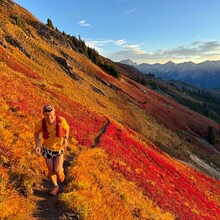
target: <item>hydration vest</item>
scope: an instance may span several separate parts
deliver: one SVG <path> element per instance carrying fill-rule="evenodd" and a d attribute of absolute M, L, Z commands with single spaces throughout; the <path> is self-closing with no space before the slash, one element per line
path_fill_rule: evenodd
<path fill-rule="evenodd" d="M 61 120 L 59 116 L 56 116 L 56 136 L 60 138 L 62 137 L 62 130 L 60 124 L 61 124 Z M 42 121 L 42 127 L 43 137 L 44 139 L 48 139 L 49 137 L 49 133 L 47 129 L 47 126 L 45 118 L 43 118 Z"/>

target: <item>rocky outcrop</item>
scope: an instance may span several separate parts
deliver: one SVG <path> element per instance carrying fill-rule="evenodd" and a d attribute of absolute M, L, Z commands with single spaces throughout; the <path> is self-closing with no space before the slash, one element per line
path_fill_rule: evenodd
<path fill-rule="evenodd" d="M 17 48 L 25 54 L 28 58 L 32 59 L 31 55 L 27 51 L 21 43 L 15 38 L 10 35 L 7 35 L 5 38 L 5 39 L 7 42 L 8 43 L 13 46 Z M 1 43 L 1 38 L 0 41 Z"/>
<path fill-rule="evenodd" d="M 49 43 L 53 43 L 54 46 L 61 45 L 67 48 L 70 48 L 70 46 L 68 42 L 64 36 L 58 31 L 55 30 L 40 22 L 34 21 L 29 21 L 29 24 L 34 27 L 37 31 L 38 35 L 40 35 L 45 40 L 49 42 Z"/>
<path fill-rule="evenodd" d="M 55 55 L 53 53 L 52 56 L 54 59 L 61 67 L 72 79 L 77 80 L 82 80 L 82 78 L 75 73 L 74 73 L 73 69 L 69 64 L 66 59 L 63 58 Z"/>

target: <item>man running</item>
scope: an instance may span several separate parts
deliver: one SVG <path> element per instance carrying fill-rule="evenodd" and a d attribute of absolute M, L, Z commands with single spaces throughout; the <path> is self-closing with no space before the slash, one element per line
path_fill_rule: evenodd
<path fill-rule="evenodd" d="M 64 159 L 64 151 L 67 146 L 68 142 L 69 130 L 69 126 L 64 118 L 59 116 L 56 116 L 54 107 L 49 104 L 43 107 L 43 112 L 44 118 L 37 123 L 35 129 L 34 137 L 36 146 L 35 150 L 38 155 L 43 154 L 41 155 L 45 157 L 45 161 L 48 169 L 48 175 L 53 185 L 53 188 L 49 195 L 57 195 L 59 189 L 58 182 L 63 182 L 65 178 L 63 165 Z M 40 147 L 40 133 L 42 132 L 43 141 L 43 145 Z"/>

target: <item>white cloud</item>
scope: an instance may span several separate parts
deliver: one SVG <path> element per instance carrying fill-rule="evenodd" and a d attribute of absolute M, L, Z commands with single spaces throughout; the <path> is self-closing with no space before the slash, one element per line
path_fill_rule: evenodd
<path fill-rule="evenodd" d="M 128 44 L 125 39 L 115 40 L 111 40 L 100 39 L 96 40 L 87 40 L 86 43 L 89 46 L 96 49 L 100 54 L 115 61 L 123 60 L 128 58 L 135 62 L 140 63 L 163 63 L 171 61 L 178 63 L 187 61 L 200 62 L 207 60 L 220 60 L 220 42 L 216 40 L 197 40 L 187 45 L 181 45 L 174 48 L 164 48 L 160 50 L 152 51 L 147 51 L 143 49 L 143 44 Z"/>
<path fill-rule="evenodd" d="M 133 44 L 129 45 L 125 45 L 123 48 L 126 50 L 134 52 L 132 53 L 140 54 L 144 54 L 145 52 L 145 51 L 141 49 L 142 44 L 141 46 L 141 44 L 136 44 L 132 45 Z"/>
<path fill-rule="evenodd" d="M 122 45 L 126 44 L 126 40 L 122 39 L 121 40 L 117 40 L 113 43 L 120 46 L 121 45 Z"/>
<path fill-rule="evenodd" d="M 104 47 L 106 47 L 108 45 L 114 45 L 114 41 L 112 40 L 108 40 L 100 39 L 96 40 L 86 39 L 88 40 L 84 40 L 86 41 L 86 45 L 97 50 L 100 54 L 103 54 L 104 52 Z"/>
<path fill-rule="evenodd" d="M 109 40 L 99 39 L 97 40 L 86 40 L 86 44 L 89 45 L 93 45 L 95 47 L 99 47 L 104 46 L 108 44 L 114 44 L 114 41 L 113 40 Z"/>
<path fill-rule="evenodd" d="M 205 60 L 220 60 L 220 42 L 215 40 L 204 40 L 202 41 L 195 41 L 188 45 L 182 45 L 175 48 L 167 49 L 163 49 L 155 51 L 144 51 L 141 44 L 133 45 L 123 45 L 118 51 L 108 55 L 109 58 L 113 60 L 118 61 L 128 58 L 138 63 L 146 62 L 147 63 L 155 63 L 159 62 L 164 63 L 169 61 L 180 62 L 190 61 L 197 62 L 201 62 Z"/>
<path fill-rule="evenodd" d="M 130 9 L 123 12 L 123 15 L 129 15 L 135 13 L 137 10 L 137 8 L 132 8 L 134 9 Z"/>
<path fill-rule="evenodd" d="M 164 50 L 162 54 L 162 56 L 170 58 L 176 58 L 174 57 L 181 59 L 181 58 L 196 59 L 200 59 L 198 58 L 204 59 L 206 56 L 208 59 L 209 55 L 217 55 L 217 53 L 220 57 L 220 42 L 219 42 L 215 40 L 204 40 L 202 41 L 195 41 L 190 44 L 191 45 L 180 46 L 173 49 Z"/>
<path fill-rule="evenodd" d="M 91 47 L 92 45 L 94 49 L 95 48 L 98 48 L 112 45 L 116 45 L 120 47 L 126 44 L 126 40 L 123 39 L 119 40 L 113 40 L 109 39 L 109 40 L 102 39 L 92 40 L 88 39 L 87 41 L 86 39 L 86 44 Z"/>
<path fill-rule="evenodd" d="M 81 20 L 77 23 L 81 26 L 90 26 L 90 24 L 85 20 Z"/>

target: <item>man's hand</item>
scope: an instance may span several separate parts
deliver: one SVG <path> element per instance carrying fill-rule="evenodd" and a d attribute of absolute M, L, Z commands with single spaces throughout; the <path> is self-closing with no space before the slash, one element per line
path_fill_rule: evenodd
<path fill-rule="evenodd" d="M 63 138 L 63 144 L 65 153 L 66 153 L 68 144 L 68 139 L 67 138 Z"/>
<path fill-rule="evenodd" d="M 41 149 L 38 145 L 35 149 L 36 154 L 39 156 L 41 156 Z"/>
<path fill-rule="evenodd" d="M 66 147 L 67 147 L 68 143 L 68 141 L 65 137 L 63 141 L 63 146 Z"/>

